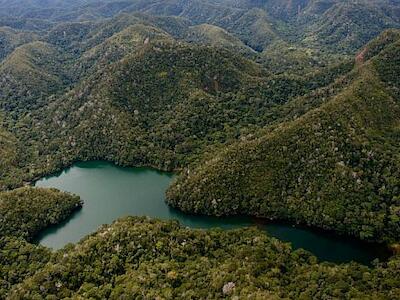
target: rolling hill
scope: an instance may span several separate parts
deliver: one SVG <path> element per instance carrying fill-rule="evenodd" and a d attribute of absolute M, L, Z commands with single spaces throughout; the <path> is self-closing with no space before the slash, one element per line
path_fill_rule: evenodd
<path fill-rule="evenodd" d="M 0 27 L 0 62 L 15 49 L 19 46 L 24 44 L 27 43 L 31 42 L 37 38 L 34 33 L 24 32 L 20 32 L 16 30 L 12 29 L 8 27 Z"/>
<path fill-rule="evenodd" d="M 35 127 L 33 131 L 26 130 L 18 137 L 24 141 L 33 141 L 37 150 L 30 161 L 33 173 L 37 175 L 55 170 L 76 160 L 101 159 L 111 160 L 123 165 L 148 165 L 165 170 L 175 170 L 198 159 L 203 151 L 218 144 L 229 144 L 239 137 L 242 133 L 275 121 L 280 114 L 278 107 L 290 102 L 294 99 L 333 82 L 335 78 L 347 72 L 347 65 L 319 71 L 303 77 L 286 74 L 272 75 L 259 64 L 219 47 L 201 46 L 177 41 L 164 32 L 148 26 L 134 25 L 114 35 L 101 44 L 84 53 L 74 70 L 84 70 L 83 74 L 94 72 L 81 80 L 77 86 L 59 98 L 51 99 L 48 106 L 34 112 L 29 119 L 21 120 L 21 128 Z"/>
<path fill-rule="evenodd" d="M 353 53 L 385 29 L 400 27 L 398 3 L 389 0 L 357 1 L 319 0 L 252 1 L 244 0 L 235 1 L 227 0 L 204 1 L 194 0 L 187 1 L 175 0 L 163 1 L 159 0 L 149 1 L 136 0 L 118 1 L 111 1 L 107 0 L 94 4 L 94 1 L 76 1 L 65 3 L 58 1 L 47 1 L 45 9 L 40 9 L 41 1 L 27 1 L 25 6 L 15 10 L 15 4 L 7 2 L 7 7 L 4 2 L 0 7 L 4 14 L 0 19 L 0 26 L 8 26 L 20 30 L 35 30 L 39 32 L 64 23 L 89 22 L 100 22 L 118 16 L 122 13 L 143 13 L 147 15 L 177 17 L 184 19 L 192 25 L 200 25 L 205 24 L 219 26 L 238 38 L 246 45 L 260 52 L 273 43 L 278 41 L 293 42 L 315 49 L 322 48 L 331 52 Z"/>
<path fill-rule="evenodd" d="M 296 120 L 282 123 L 265 131 L 259 138 L 241 141 L 212 155 L 212 159 L 207 160 L 185 171 L 168 191 L 169 204 L 188 212 L 222 215 L 243 213 L 275 219 L 289 219 L 302 223 L 357 236 L 363 239 L 395 241 L 399 234 L 399 157 L 398 147 L 399 139 L 400 111 L 398 91 L 400 41 L 398 37 L 377 52 L 375 56 L 357 66 L 353 72 L 354 78 L 349 86 L 318 108 L 310 111 Z M 369 47 L 380 48 L 373 41 L 365 52 L 376 52 Z M 397 32 L 383 34 L 383 36 L 399 36 Z"/>
<path fill-rule="evenodd" d="M 63 65 L 63 57 L 59 51 L 52 45 L 42 42 L 37 41 L 25 44 L 16 49 L 4 60 L 0 64 L 0 74 L 1 79 L 0 84 L 0 106 L 3 110 L 8 111 L 34 110 L 46 103 L 46 98 L 60 91 L 69 82 L 68 73 Z"/>
<path fill-rule="evenodd" d="M 15 299 L 103 298 L 196 299 L 397 299 L 399 294 L 400 260 L 398 255 L 400 230 L 400 30 L 400 4 L 393 0 L 105 0 L 0 0 L 0 298 Z M 135 217 L 124 218 L 101 228 L 78 243 L 55 252 L 31 243 L 38 232 L 69 217 L 82 203 L 78 197 L 54 190 L 23 187 L 41 177 L 63 169 L 75 161 L 105 160 L 126 166 L 146 166 L 178 173 L 178 177 L 168 191 L 168 204 L 190 214 L 255 216 L 273 220 L 284 220 L 390 246 L 395 255 L 387 261 L 365 266 L 355 263 L 336 264 L 320 262 L 312 255 L 266 235 L 255 228 L 238 230 L 192 230 L 175 223 Z"/>

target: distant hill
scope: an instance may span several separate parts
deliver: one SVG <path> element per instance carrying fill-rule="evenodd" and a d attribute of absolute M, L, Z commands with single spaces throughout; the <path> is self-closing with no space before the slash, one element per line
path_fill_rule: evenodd
<path fill-rule="evenodd" d="M 0 298 L 21 299 L 97 298 L 196 299 L 397 299 L 399 294 L 400 260 L 398 255 L 400 230 L 400 2 L 395 0 L 0 0 Z M 187 229 L 176 223 L 129 217 L 102 228 L 75 244 L 54 252 L 44 247 L 30 243 L 38 232 L 65 219 L 82 204 L 78 197 L 51 189 L 39 189 L 25 186 L 44 176 L 60 171 L 75 161 L 108 160 L 122 166 L 142 166 L 177 172 L 177 178 L 168 191 L 168 204 L 190 214 L 258 216 L 268 220 L 284 220 L 367 240 L 385 243 L 395 254 L 390 260 L 370 265 L 319 263 L 314 256 L 266 235 L 255 228 L 229 231 Z"/>
<path fill-rule="evenodd" d="M 185 40 L 192 42 L 220 47 L 228 49 L 232 51 L 249 55 L 253 54 L 255 51 L 249 47 L 245 45 L 242 41 L 225 30 L 217 26 L 213 25 L 205 24 L 190 27 L 187 33 Z"/>
<path fill-rule="evenodd" d="M 35 135 L 27 131 L 20 139 L 29 141 L 33 137 L 41 155 L 32 157 L 35 173 L 55 169 L 74 160 L 103 159 L 116 161 L 121 164 L 151 165 L 164 170 L 175 170 L 197 159 L 206 148 L 221 143 L 230 143 L 239 137 L 243 131 L 251 131 L 275 120 L 279 114 L 277 107 L 313 90 L 331 83 L 339 75 L 347 72 L 347 65 L 325 69 L 303 76 L 284 74 L 270 74 L 263 66 L 220 47 L 201 46 L 178 41 L 160 29 L 142 25 L 133 25 L 85 52 L 75 65 L 76 72 L 83 74 L 77 86 L 59 98 L 50 99 L 48 107 L 36 111 L 30 116 L 34 119 Z M 42 159 L 47 161 L 45 170 Z"/>
<path fill-rule="evenodd" d="M 352 65 L 345 57 L 338 64 L 336 56 L 325 56 L 321 53 L 280 41 L 273 42 L 262 54 L 258 54 L 233 34 L 223 28 L 208 24 L 195 25 L 183 18 L 171 16 L 152 16 L 141 13 L 125 14 L 99 21 L 63 22 L 56 25 L 45 34 L 38 32 L 38 41 L 23 45 L 13 51 L 1 65 L 0 70 L 4 75 L 0 100 L 3 110 L 19 122 L 20 128 L 30 128 L 34 124 L 34 130 L 17 130 L 17 138 L 27 143 L 35 140 L 35 151 L 30 152 L 31 157 L 20 164 L 29 164 L 29 174 L 39 174 L 53 170 L 74 160 L 100 158 L 118 161 L 122 164 L 150 165 L 163 169 L 171 170 L 184 166 L 200 157 L 202 151 L 219 143 L 231 143 L 246 131 L 252 131 L 285 116 L 277 108 L 320 87 L 329 85 L 338 77 L 348 72 Z M 98 149 L 93 152 L 93 144 Z"/>
<path fill-rule="evenodd" d="M 46 7 L 39 1 L 25 1 L 25 5 L 18 5 L 10 1 L 3 1 L 0 5 L 0 26 L 8 26 L 21 30 L 42 30 L 65 23 L 82 22 L 97 22 L 123 14 L 142 13 L 155 16 L 172 16 L 184 19 L 192 25 L 208 24 L 221 27 L 240 40 L 246 45 L 260 52 L 276 41 L 293 42 L 316 49 L 322 48 L 334 52 L 353 53 L 383 30 L 390 28 L 400 28 L 399 4 L 389 0 L 358 1 L 320 0 L 251 1 L 247 0 L 190 0 L 186 1 L 178 0 L 159 0 L 147 1 L 137 0 L 115 1 L 110 0 L 98 1 L 65 1 L 46 1 Z"/>
<path fill-rule="evenodd" d="M 0 62 L 16 48 L 21 45 L 34 41 L 38 37 L 34 33 L 26 32 L 20 32 L 11 28 L 7 27 L 0 27 Z"/>
<path fill-rule="evenodd" d="M 299 22 L 305 24 L 301 26 L 305 31 L 305 39 L 302 41 L 307 44 L 314 43 L 335 51 L 356 51 L 373 38 L 380 34 L 384 29 L 393 28 L 399 28 L 399 22 L 395 15 L 395 10 L 398 10 L 398 6 L 391 5 L 389 1 L 331 1 L 328 9 L 321 11 L 316 10 L 306 11 L 299 16 Z"/>
<path fill-rule="evenodd" d="M 45 103 L 47 97 L 63 88 L 64 84 L 68 83 L 68 75 L 62 70 L 64 69 L 62 57 L 58 50 L 51 45 L 46 43 L 37 41 L 23 45 L 14 50 L 7 58 L 0 63 L 0 107 L 7 111 L 36 109 Z"/>

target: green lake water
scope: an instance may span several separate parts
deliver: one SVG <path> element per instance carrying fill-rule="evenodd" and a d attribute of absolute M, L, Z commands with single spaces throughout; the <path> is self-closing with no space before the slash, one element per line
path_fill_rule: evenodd
<path fill-rule="evenodd" d="M 382 247 L 336 236 L 331 234 L 281 223 L 269 223 L 249 217 L 236 217 L 222 218 L 188 215 L 169 207 L 165 202 L 165 192 L 173 178 L 172 174 L 160 172 L 149 168 L 127 168 L 119 167 L 111 163 L 99 161 L 77 163 L 58 174 L 41 179 L 34 184 L 39 187 L 52 187 L 79 195 L 84 202 L 83 208 L 72 215 L 69 219 L 62 223 L 44 230 L 37 238 L 38 243 L 56 249 L 61 248 L 68 243 L 75 243 L 85 236 L 93 232 L 102 224 L 109 224 L 118 218 L 129 215 L 154 217 L 161 219 L 176 219 L 186 226 L 196 228 L 206 228 L 219 227 L 227 229 L 248 226 L 257 226 L 265 230 L 269 235 L 291 243 L 294 248 L 303 248 L 311 252 L 321 260 L 331 261 L 336 263 L 347 262 L 352 260 L 367 264 L 376 258 L 384 259 L 387 255 Z"/>

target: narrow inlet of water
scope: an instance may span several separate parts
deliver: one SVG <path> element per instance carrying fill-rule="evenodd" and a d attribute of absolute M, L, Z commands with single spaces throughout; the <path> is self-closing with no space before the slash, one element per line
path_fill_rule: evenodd
<path fill-rule="evenodd" d="M 305 228 L 296 227 L 286 223 L 265 223 L 250 217 L 231 217 L 223 218 L 188 215 L 169 207 L 165 202 L 165 192 L 173 178 L 172 174 L 158 171 L 148 168 L 127 168 L 119 167 L 111 163 L 99 161 L 77 163 L 57 174 L 42 179 L 36 182 L 35 187 L 51 187 L 79 195 L 84 202 L 83 208 L 75 213 L 67 220 L 55 226 L 50 227 L 39 234 L 37 240 L 40 244 L 56 249 L 63 248 L 66 244 L 77 242 L 85 236 L 95 231 L 101 224 L 109 224 L 121 217 L 130 215 L 141 216 L 148 216 L 165 220 L 172 219 L 179 220 L 181 224 L 194 228 L 209 228 L 218 227 L 226 229 L 250 226 L 258 226 L 266 230 L 269 235 L 292 244 L 293 248 L 303 248 L 313 253 L 319 260 L 339 263 L 353 261 L 368 264 L 376 258 L 382 260 L 388 257 L 384 247 L 337 236 L 332 234 Z"/>

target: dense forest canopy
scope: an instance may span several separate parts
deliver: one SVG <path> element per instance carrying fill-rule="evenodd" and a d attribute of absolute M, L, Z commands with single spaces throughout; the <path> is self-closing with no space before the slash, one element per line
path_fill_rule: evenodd
<path fill-rule="evenodd" d="M 0 0 L 0 297 L 13 299 L 106 298 L 210 299 L 214 298 L 289 299 L 325 299 L 329 298 L 394 299 L 399 298 L 400 260 L 395 254 L 389 261 L 369 267 L 353 264 L 335 265 L 317 262 L 316 258 L 302 250 L 294 251 L 289 246 L 254 229 L 231 231 L 184 229 L 179 224 L 134 217 L 118 220 L 81 241 L 56 252 L 30 243 L 39 231 L 66 218 L 83 204 L 78 197 L 57 191 L 22 186 L 80 160 L 102 159 L 128 166 L 146 166 L 177 172 L 179 176 L 168 190 L 168 204 L 186 212 L 213 215 L 245 214 L 305 224 L 370 241 L 380 241 L 398 250 L 400 239 L 400 2 L 392 0 L 104 0 Z"/>

